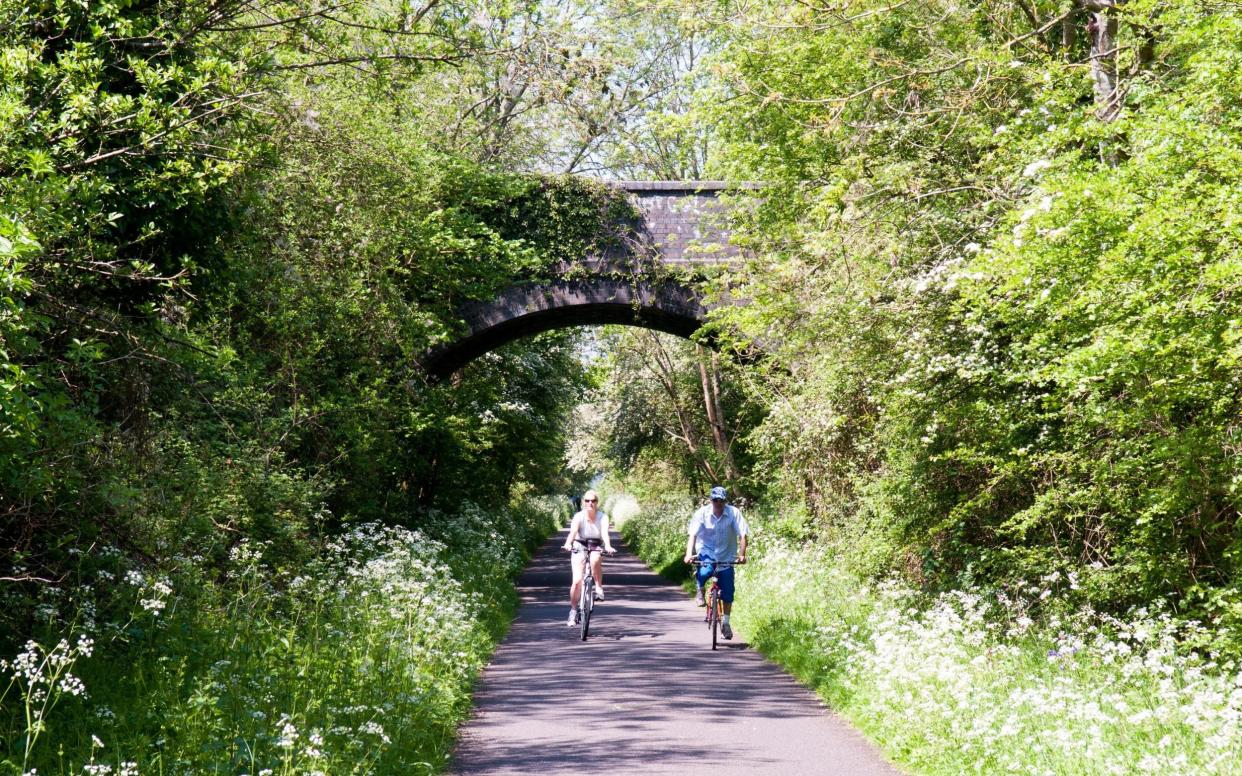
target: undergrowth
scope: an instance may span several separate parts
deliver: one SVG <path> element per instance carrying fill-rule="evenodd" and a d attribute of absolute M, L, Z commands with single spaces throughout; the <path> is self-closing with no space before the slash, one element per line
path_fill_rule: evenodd
<path fill-rule="evenodd" d="M 159 570 L 137 568 L 118 550 L 106 547 L 82 556 L 79 583 L 44 603 L 39 637 L 0 665 L 8 685 L 0 699 L 0 774 L 82 774 L 192 773 L 197 774 L 410 774 L 439 772 L 447 762 L 456 727 L 468 712 L 471 686 L 517 605 L 511 582 L 534 546 L 566 517 L 551 501 L 528 501 L 499 511 L 466 504 L 454 512 L 426 514 L 416 530 L 370 523 L 355 525 L 325 545 L 320 556 L 294 570 L 275 567 L 266 559 L 278 555 L 263 544 L 243 542 L 232 550 L 223 579 L 213 576 L 199 558 L 179 558 Z"/>

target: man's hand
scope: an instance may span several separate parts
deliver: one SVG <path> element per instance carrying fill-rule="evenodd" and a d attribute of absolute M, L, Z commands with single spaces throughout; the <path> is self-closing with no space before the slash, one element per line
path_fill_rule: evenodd
<path fill-rule="evenodd" d="M 746 561 L 746 557 L 744 553 L 740 553 L 737 557 L 737 564 L 744 564 Z"/>
<path fill-rule="evenodd" d="M 686 564 L 689 564 L 693 562 L 694 556 L 690 554 L 686 554 L 683 559 Z"/>

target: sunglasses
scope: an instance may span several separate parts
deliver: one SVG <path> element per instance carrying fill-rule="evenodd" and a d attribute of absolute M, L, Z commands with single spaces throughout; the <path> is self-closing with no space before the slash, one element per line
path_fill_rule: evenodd
<path fill-rule="evenodd" d="M 597 503 L 599 499 L 585 499 L 584 502 L 587 503 Z"/>

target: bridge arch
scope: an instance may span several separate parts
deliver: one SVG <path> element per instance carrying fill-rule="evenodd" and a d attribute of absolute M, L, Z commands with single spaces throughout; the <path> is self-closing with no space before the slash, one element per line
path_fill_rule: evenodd
<path fill-rule="evenodd" d="M 688 338 L 704 324 L 707 311 L 697 290 L 688 283 L 668 278 L 668 273 L 631 271 L 640 266 L 691 269 L 735 262 L 741 255 L 721 223 L 717 194 L 730 189 L 752 189 L 756 186 L 715 181 L 641 181 L 610 184 L 626 192 L 642 215 L 634 243 L 627 256 L 585 257 L 574 275 L 546 282 L 512 285 L 490 301 L 468 303 L 457 311 L 464 327 L 462 336 L 427 353 L 420 362 L 431 379 L 444 379 L 472 360 L 513 340 L 558 328 L 583 325 L 623 324 L 663 331 Z M 631 272 L 617 272 L 628 265 Z"/>
<path fill-rule="evenodd" d="M 610 279 L 565 280 L 544 284 L 512 287 L 490 302 L 471 305 L 463 311 L 470 332 L 453 342 L 432 351 L 423 359 L 423 367 L 430 377 L 440 379 L 452 374 L 470 361 L 511 341 L 553 329 L 575 326 L 613 324 L 632 325 L 662 331 L 688 338 L 705 322 L 706 311 L 695 290 L 674 281 L 651 283 L 644 281 L 632 282 Z"/>

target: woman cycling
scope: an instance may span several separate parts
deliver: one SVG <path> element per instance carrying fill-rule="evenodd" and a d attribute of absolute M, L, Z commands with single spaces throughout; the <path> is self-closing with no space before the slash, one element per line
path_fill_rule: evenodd
<path fill-rule="evenodd" d="M 583 509 L 573 516 L 564 549 L 572 552 L 572 582 L 570 590 L 570 608 L 567 623 L 568 627 L 576 625 L 578 617 L 577 607 L 588 553 L 595 582 L 595 599 L 604 601 L 601 552 L 613 554 L 609 536 L 609 519 L 606 513 L 598 511 L 598 494 L 593 490 L 588 490 L 582 497 Z"/>

